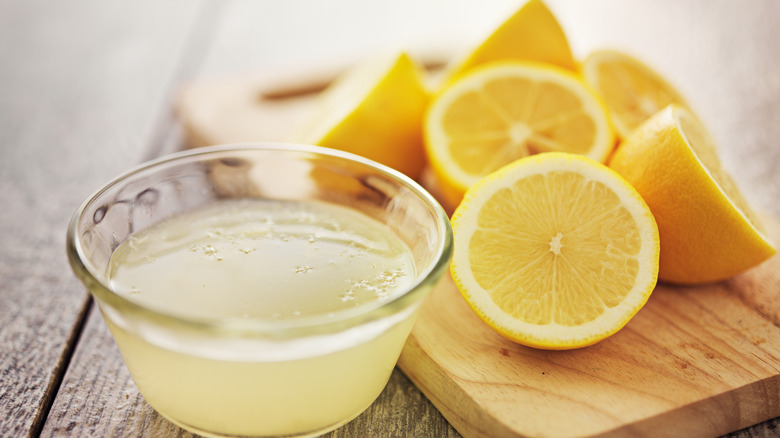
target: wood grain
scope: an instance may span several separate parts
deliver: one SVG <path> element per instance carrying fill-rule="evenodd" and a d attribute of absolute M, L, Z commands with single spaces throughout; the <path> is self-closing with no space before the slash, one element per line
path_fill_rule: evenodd
<path fill-rule="evenodd" d="M 0 3 L 0 146 L 2 154 L 0 161 L 0 245 L 3 249 L 0 271 L 0 436 L 36 435 L 42 427 L 80 331 L 88 304 L 88 295 L 70 271 L 65 256 L 65 229 L 76 206 L 97 186 L 139 158 L 158 112 L 165 107 L 171 71 L 190 22 L 187 2 L 117 4 L 109 2 L 79 1 L 64 3 L 35 1 Z"/>
<path fill-rule="evenodd" d="M 46 436 L 69 436 L 73 437 L 94 436 L 151 436 L 155 434 L 168 436 L 182 435 L 180 429 L 157 414 L 142 398 L 122 361 L 115 344 L 106 327 L 98 310 L 93 307 L 71 365 L 68 370 L 41 435 Z"/>

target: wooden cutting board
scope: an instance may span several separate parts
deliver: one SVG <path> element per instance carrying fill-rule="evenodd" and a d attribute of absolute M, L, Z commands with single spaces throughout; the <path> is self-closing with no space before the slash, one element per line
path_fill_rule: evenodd
<path fill-rule="evenodd" d="M 505 340 L 482 323 L 465 304 L 448 275 L 430 295 L 400 358 L 399 366 L 464 437 L 519 437 L 718 436 L 780 415 L 780 257 L 776 256 L 764 264 L 729 281 L 692 288 L 659 284 L 647 304 L 623 330 L 605 341 L 581 350 L 556 352 L 531 349 Z M 284 141 L 311 103 L 315 92 L 328 83 L 329 75 L 300 76 L 277 72 L 272 76 L 261 74 L 223 78 L 187 85 L 176 105 L 190 146 L 239 142 Z M 775 241 L 780 241 L 780 224 L 770 219 L 769 230 Z"/>
<path fill-rule="evenodd" d="M 622 330 L 607 340 L 585 349 L 559 352 L 536 350 L 506 341 L 481 322 L 466 305 L 449 277 L 430 296 L 400 359 L 400 366 L 460 433 L 468 437 L 507 437 L 530 436 L 572 437 L 597 436 L 718 436 L 780 415 L 780 330 L 777 325 L 780 258 L 774 257 L 767 264 L 724 283 L 695 287 L 657 286 L 645 308 Z"/>

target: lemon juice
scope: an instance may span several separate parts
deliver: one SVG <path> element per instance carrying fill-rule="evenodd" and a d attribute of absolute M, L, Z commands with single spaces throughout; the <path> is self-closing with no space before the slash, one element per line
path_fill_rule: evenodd
<path fill-rule="evenodd" d="M 103 307 L 104 315 L 136 384 L 148 402 L 163 415 L 182 426 L 202 434 L 220 430 L 220 434 L 266 436 L 316 434 L 338 426 L 367 408 L 384 388 L 411 327 L 416 306 L 353 326 L 338 327 L 344 315 L 394 299 L 414 285 L 416 274 L 411 250 L 389 227 L 355 210 L 316 201 L 233 200 L 179 215 L 134 234 L 114 251 L 107 274 L 112 290 L 147 309 L 176 316 L 185 322 L 182 329 L 166 330 L 153 325 L 141 326 Z M 207 338 L 187 330 L 187 324 L 212 324 L 231 328 L 241 336 Z M 333 328 L 296 337 L 288 334 L 309 324 L 327 327 L 331 319 Z M 277 333 L 270 329 L 261 336 L 251 335 L 256 326 L 289 328 Z"/>

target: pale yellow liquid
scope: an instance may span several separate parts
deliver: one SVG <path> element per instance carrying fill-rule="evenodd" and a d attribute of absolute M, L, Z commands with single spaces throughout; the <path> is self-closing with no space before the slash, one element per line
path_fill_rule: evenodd
<path fill-rule="evenodd" d="M 410 286 L 416 275 L 410 250 L 388 227 L 353 210 L 322 203 L 307 202 L 233 201 L 195 213 L 176 217 L 133 236 L 114 252 L 108 274 L 112 289 L 143 305 L 189 318 L 238 322 L 259 320 L 288 322 L 313 317 L 338 319 L 339 312 L 358 306 L 367 306 L 390 299 Z M 189 429 L 205 434 L 266 436 L 320 433 L 351 420 L 371 404 L 385 386 L 413 322 L 414 309 L 343 332 L 295 340 L 223 339 L 137 326 L 104 308 L 104 315 L 137 385 L 147 401 L 163 415 Z"/>

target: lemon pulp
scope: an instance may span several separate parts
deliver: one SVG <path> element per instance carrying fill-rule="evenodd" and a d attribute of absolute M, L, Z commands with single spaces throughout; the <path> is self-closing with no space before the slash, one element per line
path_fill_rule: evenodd
<path fill-rule="evenodd" d="M 586 180 L 582 174 L 556 170 L 545 175 L 535 175 L 515 182 L 511 187 L 500 190 L 486 201 L 478 218 L 478 226 L 469 243 L 471 269 L 475 272 L 475 280 L 504 312 L 520 320 L 533 324 L 554 324 L 574 326 L 593 320 L 623 301 L 635 283 L 639 268 L 637 259 L 641 246 L 639 230 L 635 220 L 613 192 L 601 182 Z M 496 215 L 505 205 L 513 205 L 511 210 Z M 564 308 L 578 310 L 566 312 Z M 517 257 L 505 257 L 507 253 Z"/>
<path fill-rule="evenodd" d="M 521 344 L 545 349 L 568 349 L 590 345 L 616 333 L 633 317 L 649 298 L 657 279 L 659 252 L 658 230 L 651 212 L 640 196 L 625 180 L 602 164 L 577 154 L 552 152 L 523 158 L 491 174 L 468 190 L 452 218 L 455 248 L 451 270 L 454 280 L 465 300 L 480 318 L 501 335 Z"/>

